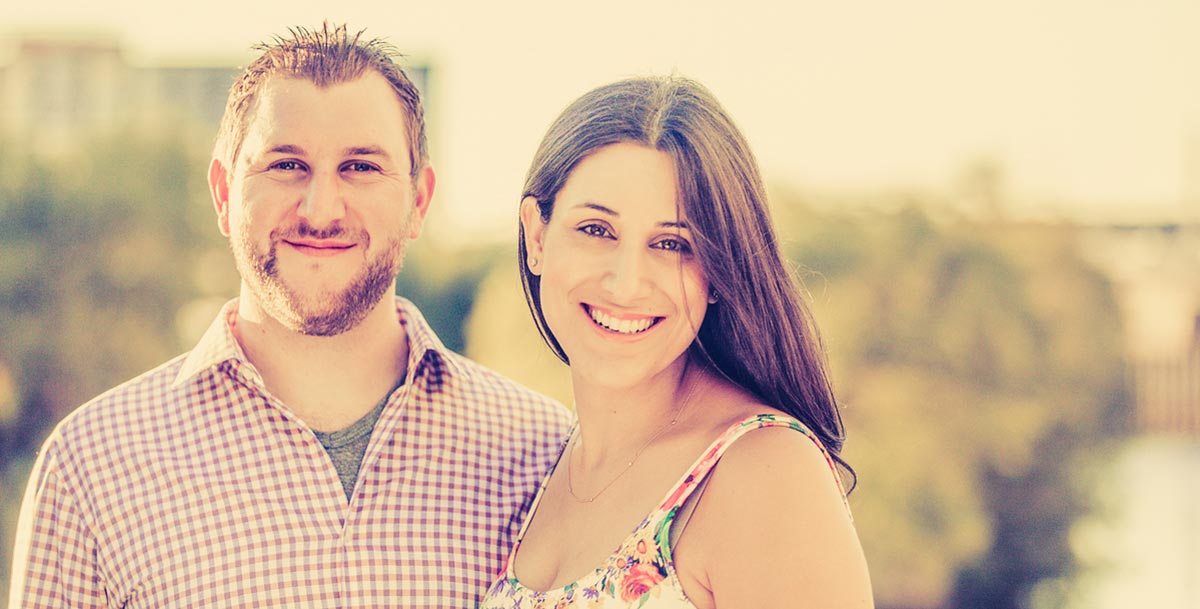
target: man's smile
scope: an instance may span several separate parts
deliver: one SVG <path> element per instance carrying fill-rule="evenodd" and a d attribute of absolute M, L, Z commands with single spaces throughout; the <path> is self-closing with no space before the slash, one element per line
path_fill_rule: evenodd
<path fill-rule="evenodd" d="M 301 238 L 299 239 L 285 239 L 281 241 L 290 246 L 295 250 L 305 255 L 319 257 L 333 256 L 350 251 L 356 247 L 356 243 L 330 239 L 322 239 Z"/>

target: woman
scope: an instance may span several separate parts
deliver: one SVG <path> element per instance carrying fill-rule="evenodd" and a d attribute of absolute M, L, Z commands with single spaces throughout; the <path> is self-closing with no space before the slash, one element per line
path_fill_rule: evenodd
<path fill-rule="evenodd" d="M 670 77 L 626 80 L 595 89 L 571 104 L 550 127 L 533 161 L 521 206 L 520 263 L 527 301 L 546 342 L 571 369 L 578 424 L 530 511 L 506 569 L 483 602 L 484 609 L 544 607 L 816 607 L 824 609 L 872 606 L 869 578 L 834 463 L 840 463 L 841 422 L 824 368 L 817 334 L 778 249 L 758 168 L 744 139 L 709 91 L 692 80 Z"/>

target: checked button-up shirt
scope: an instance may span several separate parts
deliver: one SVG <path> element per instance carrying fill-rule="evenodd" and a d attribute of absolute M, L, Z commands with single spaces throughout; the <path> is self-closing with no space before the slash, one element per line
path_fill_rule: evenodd
<path fill-rule="evenodd" d="M 371 437 L 349 502 L 332 462 L 310 429 L 269 393 L 233 337 L 236 301 L 228 304 L 193 350 L 96 398 L 65 419 L 45 443 L 30 480 L 18 528 L 9 608 L 336 607 L 474 607 L 501 569 L 533 494 L 561 447 L 571 419 L 566 409 L 444 348 L 413 305 L 402 300 L 397 314 L 409 337 L 410 353 L 405 383 L 392 393 Z"/>

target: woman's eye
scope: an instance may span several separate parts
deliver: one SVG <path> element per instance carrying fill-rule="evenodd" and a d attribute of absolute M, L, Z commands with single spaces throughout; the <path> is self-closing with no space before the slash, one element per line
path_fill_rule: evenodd
<path fill-rule="evenodd" d="M 692 250 L 689 244 L 685 241 L 673 238 L 668 238 L 660 241 L 655 245 L 660 249 L 685 254 L 690 254 Z"/>
<path fill-rule="evenodd" d="M 612 235 L 607 228 L 599 224 L 588 224 L 577 229 L 581 232 L 587 235 L 597 237 L 608 237 Z"/>

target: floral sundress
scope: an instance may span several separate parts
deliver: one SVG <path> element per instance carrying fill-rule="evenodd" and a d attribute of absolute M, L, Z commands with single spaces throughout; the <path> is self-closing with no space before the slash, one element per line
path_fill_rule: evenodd
<path fill-rule="evenodd" d="M 669 538 L 672 524 L 682 506 L 731 444 L 747 432 L 765 427 L 788 427 L 807 435 L 824 454 L 844 499 L 845 494 L 831 458 L 816 436 L 799 421 L 786 416 L 759 414 L 734 424 L 712 443 L 672 488 L 658 507 L 643 520 L 601 567 L 564 587 L 543 591 L 530 590 L 518 581 L 512 570 L 514 559 L 542 496 L 550 476 L 544 479 L 499 579 L 490 587 L 479 609 L 564 609 L 573 608 L 596 609 L 695 609 L 695 605 L 686 597 L 675 569 Z"/>

